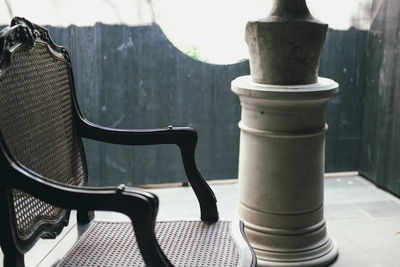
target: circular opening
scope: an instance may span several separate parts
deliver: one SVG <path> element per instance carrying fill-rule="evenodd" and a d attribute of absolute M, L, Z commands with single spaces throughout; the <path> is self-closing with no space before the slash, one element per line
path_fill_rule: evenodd
<path fill-rule="evenodd" d="M 219 64 L 232 64 L 248 58 L 248 49 L 244 39 L 244 32 L 247 21 L 257 19 L 266 16 L 271 8 L 272 1 L 258 0 L 221 0 L 217 1 L 213 0 L 170 0 L 166 1 L 160 0 L 152 0 L 154 14 L 155 20 L 161 28 L 169 40 L 180 50 L 184 53 L 194 58 L 208 63 Z"/>

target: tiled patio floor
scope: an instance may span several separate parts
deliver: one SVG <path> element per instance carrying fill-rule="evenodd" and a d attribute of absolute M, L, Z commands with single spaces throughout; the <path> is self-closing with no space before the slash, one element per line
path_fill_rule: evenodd
<path fill-rule="evenodd" d="M 359 176 L 325 178 L 325 214 L 330 235 L 336 240 L 339 248 L 339 259 L 331 266 L 338 267 L 361 267 L 374 266 L 393 267 L 400 266 L 400 200 L 393 196 L 377 188 L 371 183 Z M 150 190 L 158 195 L 160 199 L 159 219 L 175 217 L 188 218 L 198 217 L 199 211 L 196 199 L 189 186 L 176 188 L 156 189 Z M 213 184 L 212 187 L 217 197 L 221 219 L 229 219 L 236 216 L 237 186 L 235 182 L 228 184 Z M 54 241 L 41 240 L 37 246 L 29 252 L 26 258 L 27 266 L 36 266 L 41 257 L 50 250 Z M 95 217 L 100 219 L 107 218 L 127 220 L 127 217 L 115 213 L 97 212 Z M 74 222 L 70 226 L 74 232 Z"/>

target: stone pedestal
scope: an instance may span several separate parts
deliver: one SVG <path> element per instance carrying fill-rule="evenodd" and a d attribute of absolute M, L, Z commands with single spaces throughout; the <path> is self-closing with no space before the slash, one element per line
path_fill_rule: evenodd
<path fill-rule="evenodd" d="M 338 84 L 330 79 L 319 78 L 317 83 L 301 85 L 277 85 L 259 84 L 252 81 L 251 76 L 242 76 L 232 81 L 232 91 L 240 97 L 242 109 L 242 116 L 239 126 L 241 130 L 240 143 L 239 172 L 239 217 L 245 222 L 245 232 L 257 255 L 258 266 L 324 266 L 336 259 L 338 253 L 335 242 L 327 235 L 323 211 L 324 140 L 327 127 L 325 123 L 325 110 L 330 97 L 338 92 Z"/>

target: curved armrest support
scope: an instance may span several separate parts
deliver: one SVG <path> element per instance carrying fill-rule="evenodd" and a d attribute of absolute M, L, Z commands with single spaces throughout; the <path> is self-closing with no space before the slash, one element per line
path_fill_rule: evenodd
<path fill-rule="evenodd" d="M 180 149 L 185 171 L 189 182 L 193 189 L 199 202 L 201 213 L 201 220 L 209 222 L 214 222 L 218 220 L 217 200 L 213 192 L 205 180 L 198 171 L 195 161 L 195 149 L 198 137 L 196 132 L 193 128 L 187 127 L 174 127 L 170 126 L 164 129 L 143 129 L 139 130 L 121 129 L 117 129 L 104 127 L 94 124 L 79 116 L 78 117 L 79 125 L 78 129 L 80 136 L 100 141 L 118 144 L 133 145 L 176 144 Z"/>
<path fill-rule="evenodd" d="M 156 239 L 154 230 L 155 226 L 155 221 L 158 210 L 158 199 L 155 195 L 140 189 L 128 188 L 124 187 L 126 186 L 98 188 L 65 186 L 44 178 L 12 160 L 7 160 L 11 163 L 6 170 L 2 170 L 5 174 L 3 178 L 0 182 L 10 188 L 15 188 L 25 192 L 52 205 L 67 209 L 82 209 L 93 210 L 114 211 L 126 214 L 131 219 L 140 251 L 147 266 L 173 266 L 162 251 Z M 4 159 L 4 153 L 0 157 Z"/>
<path fill-rule="evenodd" d="M 219 217 L 218 211 L 216 203 L 217 201 L 215 196 L 212 190 L 201 175 L 198 170 L 195 163 L 195 145 L 183 145 L 179 146 L 186 175 L 195 193 L 198 200 L 200 206 L 201 216 L 201 220 L 208 222 L 214 222 L 218 221 Z"/>

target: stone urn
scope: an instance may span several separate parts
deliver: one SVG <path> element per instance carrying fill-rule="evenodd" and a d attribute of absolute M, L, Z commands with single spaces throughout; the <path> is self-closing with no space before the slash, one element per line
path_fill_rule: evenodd
<path fill-rule="evenodd" d="M 320 22 L 311 15 L 307 7 L 305 0 L 275 0 L 273 8 L 269 16 L 261 20 L 248 22 L 246 26 L 245 39 L 249 47 L 250 61 L 250 70 L 253 81 L 257 83 L 278 85 L 305 84 L 313 83 L 317 82 L 319 61 L 328 26 Z"/>

